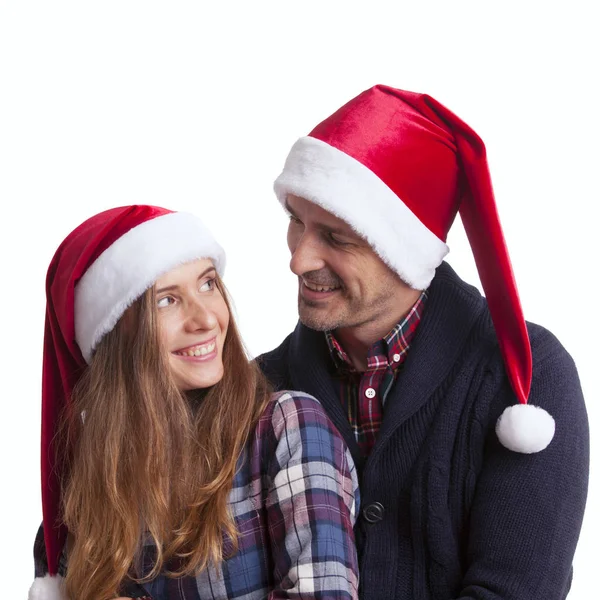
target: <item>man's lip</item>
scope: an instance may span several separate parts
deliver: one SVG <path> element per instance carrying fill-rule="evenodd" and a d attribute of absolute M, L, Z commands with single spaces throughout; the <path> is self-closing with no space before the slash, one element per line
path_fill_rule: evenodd
<path fill-rule="evenodd" d="M 331 291 L 336 291 L 341 288 L 341 284 L 340 283 L 330 284 L 326 284 L 315 282 L 301 278 L 300 277 L 300 281 L 309 289 L 310 289 L 307 284 L 307 282 L 310 286 L 315 287 L 326 287 L 335 288 L 335 289 Z M 319 293 L 323 293 L 325 292 L 321 292 Z"/>
<path fill-rule="evenodd" d="M 183 352 L 193 348 L 209 345 L 214 342 L 215 342 L 216 338 L 216 336 L 214 336 L 214 337 L 206 341 L 193 344 L 186 347 L 174 350 L 173 352 Z"/>
<path fill-rule="evenodd" d="M 300 295 L 304 298 L 311 301 L 316 300 L 324 300 L 330 297 L 340 291 L 340 288 L 325 292 L 316 291 L 311 289 L 307 287 L 303 280 L 301 281 L 300 290 Z"/>

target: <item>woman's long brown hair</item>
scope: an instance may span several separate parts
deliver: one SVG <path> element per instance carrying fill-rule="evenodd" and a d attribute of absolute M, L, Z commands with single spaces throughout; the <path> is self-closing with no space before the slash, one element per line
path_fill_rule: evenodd
<path fill-rule="evenodd" d="M 179 392 L 171 379 L 167 355 L 160 341 L 154 290 L 148 290 L 124 315 L 114 329 L 101 340 L 91 362 L 73 392 L 74 417 L 66 420 L 63 438 L 63 451 L 69 462 L 68 474 L 63 485 L 63 519 L 69 531 L 69 544 L 66 589 L 71 600 L 105 600 L 116 597 L 125 578 L 140 576 L 135 567 L 144 538 L 150 537 L 156 547 L 156 561 L 148 579 L 166 571 L 172 576 L 192 575 L 212 564 L 218 565 L 225 556 L 224 536 L 233 540 L 233 552 L 237 548 L 235 524 L 228 510 L 228 499 L 240 454 L 270 396 L 269 385 L 255 363 L 249 361 L 236 326 L 223 284 L 218 278 L 217 285 L 229 308 L 230 320 L 223 350 L 224 375 L 221 381 L 206 391 L 186 394 Z"/>

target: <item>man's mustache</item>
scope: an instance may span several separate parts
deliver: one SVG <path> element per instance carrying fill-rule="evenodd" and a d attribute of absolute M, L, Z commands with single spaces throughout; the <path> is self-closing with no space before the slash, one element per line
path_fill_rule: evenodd
<path fill-rule="evenodd" d="M 342 282 L 334 273 L 327 269 L 321 269 L 321 270 L 306 272 L 299 278 L 309 282 L 315 285 L 319 285 L 325 287 L 342 287 Z"/>

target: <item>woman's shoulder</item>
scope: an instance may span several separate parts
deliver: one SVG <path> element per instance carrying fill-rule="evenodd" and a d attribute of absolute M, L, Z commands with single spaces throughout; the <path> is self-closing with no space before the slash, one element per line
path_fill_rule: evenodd
<path fill-rule="evenodd" d="M 299 408 L 297 409 L 316 410 L 320 412 L 324 412 L 324 409 L 318 399 L 308 393 L 297 390 L 291 390 L 290 389 L 273 392 L 269 403 L 292 409 L 295 407 Z"/>
<path fill-rule="evenodd" d="M 294 390 L 285 390 L 273 394 L 261 418 L 257 431 L 255 451 L 256 469 L 272 478 L 276 478 L 278 473 L 284 473 L 287 488 L 291 479 L 298 482 L 305 482 L 312 476 L 317 477 L 320 483 L 337 481 L 343 492 L 344 500 L 350 508 L 353 523 L 359 498 L 357 472 L 350 453 L 341 435 L 333 424 L 319 400 L 310 394 Z M 289 469 L 300 469 L 292 474 Z M 310 486 L 318 484 L 313 481 Z"/>
<path fill-rule="evenodd" d="M 320 402 L 312 395 L 296 390 L 284 390 L 273 393 L 260 419 L 262 427 L 270 427 L 278 438 L 283 431 L 317 428 L 325 429 L 337 436 L 338 434 Z"/>

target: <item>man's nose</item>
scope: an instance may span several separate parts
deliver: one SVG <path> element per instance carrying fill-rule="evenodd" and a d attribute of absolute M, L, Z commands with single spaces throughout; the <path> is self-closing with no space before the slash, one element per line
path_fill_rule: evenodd
<path fill-rule="evenodd" d="M 290 268 L 292 272 L 298 276 L 302 276 L 306 272 L 322 270 L 326 265 L 323 255 L 321 246 L 315 236 L 310 234 L 305 231 L 293 244 L 290 244 L 290 250 L 292 254 L 290 262 Z"/>

